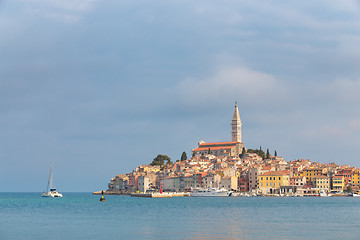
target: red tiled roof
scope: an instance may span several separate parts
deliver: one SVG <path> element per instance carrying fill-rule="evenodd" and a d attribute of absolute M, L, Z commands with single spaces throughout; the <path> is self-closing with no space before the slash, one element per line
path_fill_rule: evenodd
<path fill-rule="evenodd" d="M 222 147 L 200 147 L 192 150 L 195 151 L 202 151 L 209 150 L 209 149 L 210 148 L 210 150 L 219 150 L 224 149 L 224 150 L 226 149 L 230 149 L 234 147 L 235 146 L 220 146 Z"/>
<path fill-rule="evenodd" d="M 234 141 L 230 141 L 232 142 L 220 142 L 206 143 L 201 143 L 200 146 L 205 147 L 205 146 L 218 145 L 232 144 L 234 145 L 238 142 Z"/>
<path fill-rule="evenodd" d="M 259 176 L 279 176 L 288 175 L 287 173 L 279 171 L 269 171 L 271 172 L 264 173 Z"/>

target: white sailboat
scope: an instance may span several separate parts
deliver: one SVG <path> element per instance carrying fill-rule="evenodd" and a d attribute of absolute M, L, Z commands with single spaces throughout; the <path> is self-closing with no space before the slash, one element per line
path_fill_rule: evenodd
<path fill-rule="evenodd" d="M 64 196 L 55 189 L 57 188 L 53 188 L 52 185 L 52 171 L 53 165 L 51 161 L 51 165 L 49 179 L 46 192 L 44 192 L 42 193 L 42 197 L 62 197 Z"/>

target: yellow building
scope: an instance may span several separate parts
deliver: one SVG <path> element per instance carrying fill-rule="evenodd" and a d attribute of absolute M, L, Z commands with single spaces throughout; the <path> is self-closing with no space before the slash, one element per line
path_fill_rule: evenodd
<path fill-rule="evenodd" d="M 314 182 L 313 183 L 314 178 L 315 178 L 322 175 L 323 174 L 323 170 L 319 168 L 308 168 L 303 170 L 303 176 L 307 177 L 306 178 L 307 184 L 313 184 Z"/>
<path fill-rule="evenodd" d="M 259 176 L 259 188 L 261 192 L 265 194 L 279 192 L 281 186 L 289 186 L 289 175 L 285 174 L 284 172 L 276 171 L 270 171 Z"/>
<path fill-rule="evenodd" d="M 359 170 L 357 170 L 353 172 L 351 177 L 352 177 L 351 181 L 352 185 L 352 188 L 359 189 L 360 185 L 360 175 Z"/>
<path fill-rule="evenodd" d="M 327 176 L 317 176 L 314 180 L 315 188 L 324 189 L 328 190 L 329 188 L 330 190 L 330 178 Z"/>
<path fill-rule="evenodd" d="M 333 177 L 332 182 L 332 190 L 341 191 L 342 191 L 345 185 L 344 182 L 344 176 L 338 175 L 337 175 Z"/>

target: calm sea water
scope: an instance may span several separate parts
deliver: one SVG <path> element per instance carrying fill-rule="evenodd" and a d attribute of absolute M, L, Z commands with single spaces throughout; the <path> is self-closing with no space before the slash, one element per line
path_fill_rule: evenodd
<path fill-rule="evenodd" d="M 133 198 L 126 196 L 106 196 L 107 202 L 100 202 L 99 197 L 88 193 L 64 193 L 64 198 L 41 198 L 41 193 L 0 193 L 0 240 L 25 239 L 36 240 L 43 239 L 209 239 L 360 239 L 360 198 L 352 198 L 348 197 L 340 198 L 278 198 L 264 197 L 248 198 L 242 197 L 220 198 L 192 198 L 188 197 L 167 199 Z"/>

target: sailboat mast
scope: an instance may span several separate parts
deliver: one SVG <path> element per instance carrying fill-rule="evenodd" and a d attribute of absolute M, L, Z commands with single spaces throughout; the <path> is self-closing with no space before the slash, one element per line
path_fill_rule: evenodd
<path fill-rule="evenodd" d="M 50 173 L 48 181 L 46 193 L 47 191 L 47 194 L 52 187 L 52 161 L 51 164 Z"/>
<path fill-rule="evenodd" d="M 50 189 L 52 189 L 52 176 L 53 162 L 51 162 L 50 176 L 49 182 L 50 186 Z"/>

